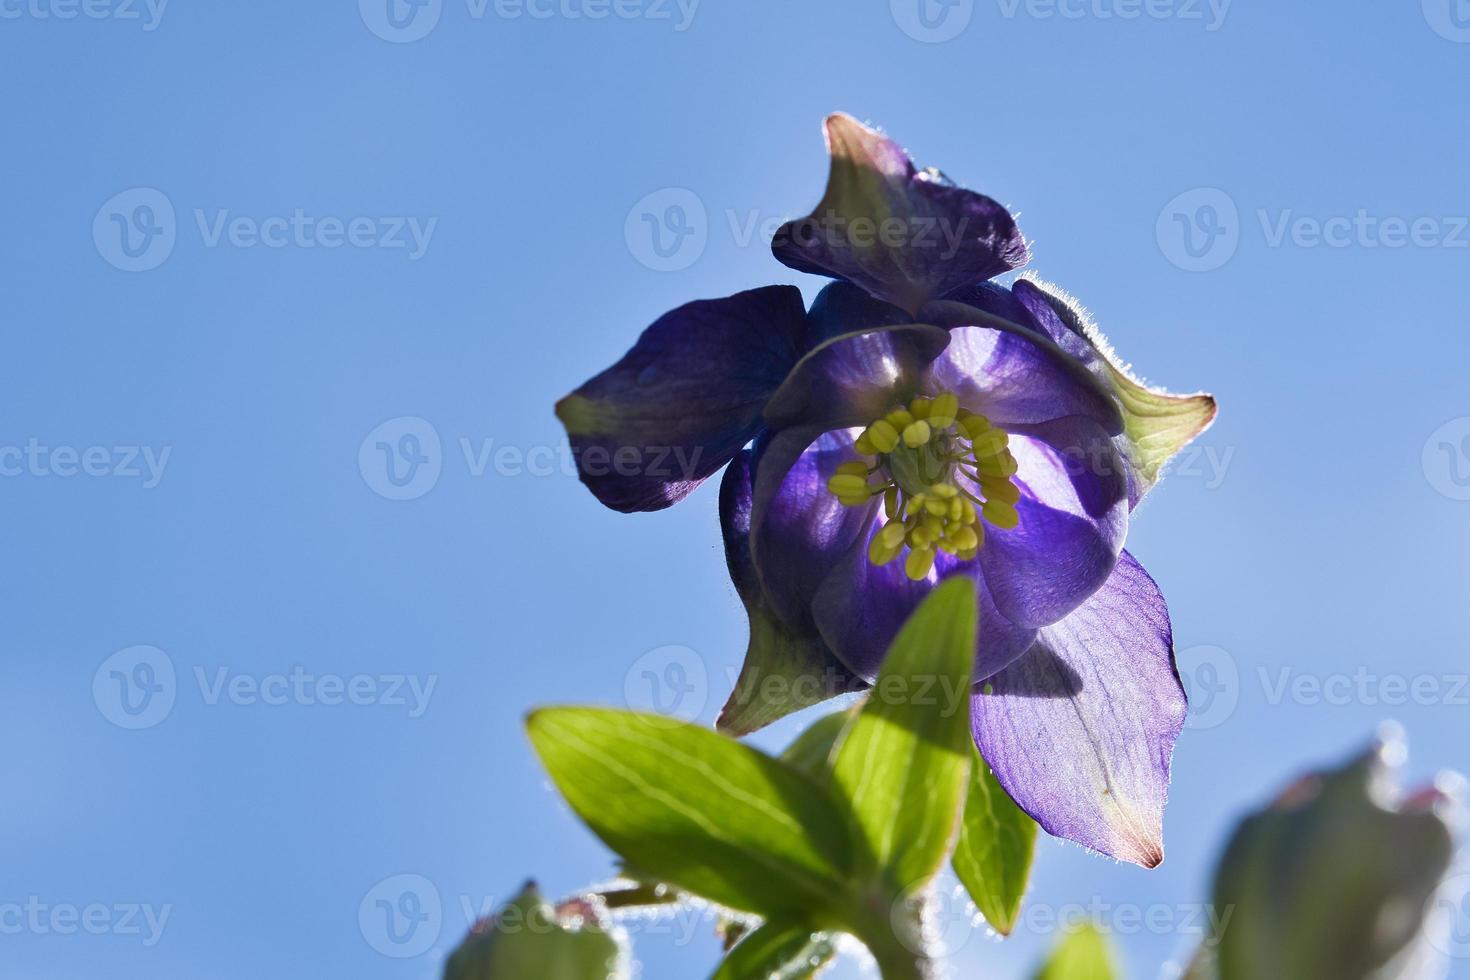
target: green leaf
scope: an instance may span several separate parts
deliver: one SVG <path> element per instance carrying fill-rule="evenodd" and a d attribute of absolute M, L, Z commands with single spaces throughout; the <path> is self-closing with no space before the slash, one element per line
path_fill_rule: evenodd
<path fill-rule="evenodd" d="M 839 901 L 853 865 L 850 825 L 840 801 L 794 768 L 710 730 L 688 725 L 670 726 L 666 718 L 602 708 L 559 708 L 534 711 L 527 723 L 531 741 L 561 793 L 573 809 L 606 844 L 642 873 L 728 907 L 779 919 L 815 914 Z"/>
<path fill-rule="evenodd" d="M 541 897 L 534 884 L 528 884 L 519 896 L 492 917 L 477 924 L 445 965 L 444 980 L 505 980 L 532 976 L 542 980 L 609 980 L 627 975 L 620 969 L 621 950 L 591 905 L 578 904 L 574 922 L 569 921 Z"/>
<path fill-rule="evenodd" d="M 712 980 L 803 980 L 812 976 L 834 958 L 836 950 L 832 938 L 825 933 L 815 932 L 805 924 L 781 924 L 770 922 L 758 927 L 737 944 L 715 974 Z"/>
<path fill-rule="evenodd" d="M 850 710 L 836 712 L 822 717 L 806 729 L 780 755 L 781 760 L 815 778 L 825 781 L 830 775 L 834 751 L 839 738 L 852 722 L 861 704 Z"/>
<path fill-rule="evenodd" d="M 969 696 L 975 648 L 977 612 L 973 581 L 961 575 L 939 585 L 904 625 L 888 653 L 870 695 L 843 738 L 833 768 L 834 781 L 851 804 L 863 840 L 870 871 L 900 893 L 928 882 L 940 868 L 953 842 L 964 793 L 971 751 Z"/>
<path fill-rule="evenodd" d="M 979 752 L 973 754 L 969 788 L 958 842 L 952 862 L 955 873 L 990 926 L 1003 935 L 1009 935 L 1016 924 L 1032 866 L 1038 828 L 1036 823 L 1010 799 Z"/>
<path fill-rule="evenodd" d="M 1213 897 L 1219 975 L 1226 980 L 1251 980 L 1272 975 L 1296 980 L 1359 980 L 1406 976 L 1402 961 L 1415 955 L 1425 927 L 1425 916 L 1455 856 L 1454 811 L 1449 800 L 1434 790 L 1406 795 L 1399 792 L 1393 770 L 1407 754 L 1400 732 L 1389 730 L 1372 749 L 1339 770 L 1308 776 L 1286 790 L 1274 803 L 1240 823 L 1216 873 Z"/>
<path fill-rule="evenodd" d="M 1116 980 L 1120 976 L 1110 942 L 1093 926 L 1087 926 L 1066 936 L 1053 952 L 1048 962 L 1036 976 L 1036 980 Z M 1256 980 L 1267 980 L 1263 977 Z"/>

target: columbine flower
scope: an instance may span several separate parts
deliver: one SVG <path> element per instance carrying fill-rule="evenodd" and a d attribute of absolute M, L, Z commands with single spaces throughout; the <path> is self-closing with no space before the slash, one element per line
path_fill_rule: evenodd
<path fill-rule="evenodd" d="M 835 278 L 806 312 L 795 288 L 776 286 L 685 306 L 654 323 L 624 359 L 558 404 L 585 482 L 606 505 L 625 511 L 662 509 L 682 498 L 728 462 L 720 505 L 730 571 L 751 618 L 746 667 L 719 724 L 737 734 L 871 680 L 902 622 L 940 580 L 960 574 L 974 579 L 981 615 L 972 716 L 978 746 L 1004 786 L 1049 832 L 1150 867 L 1162 858 L 1161 825 L 1170 754 L 1184 718 L 1185 698 L 1174 667 L 1168 613 L 1153 581 L 1123 548 L 1132 509 L 1156 480 L 1164 462 L 1212 421 L 1215 403 L 1207 396 L 1176 397 L 1149 390 L 1128 375 L 1075 304 L 1053 287 L 1023 279 L 1007 290 L 986 281 L 1026 262 L 1025 241 L 1003 206 L 915 167 L 895 143 L 841 114 L 826 123 L 833 170 L 818 211 L 779 230 L 772 247 L 784 264 Z"/>

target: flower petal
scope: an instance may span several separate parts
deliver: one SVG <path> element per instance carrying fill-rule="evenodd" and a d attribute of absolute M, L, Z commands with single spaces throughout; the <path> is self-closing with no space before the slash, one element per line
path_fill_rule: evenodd
<path fill-rule="evenodd" d="M 801 359 L 765 407 L 764 418 L 773 428 L 802 427 L 825 430 L 867 425 L 916 393 L 926 368 L 943 352 L 950 339 L 944 330 L 921 323 L 879 328 L 865 333 L 842 335 L 821 344 Z"/>
<path fill-rule="evenodd" d="M 809 351 L 824 342 L 846 334 L 866 332 L 883 327 L 904 325 L 913 322 L 913 316 L 900 308 L 873 298 L 864 290 L 845 281 L 831 282 L 821 290 L 811 305 L 806 318 L 805 349 Z"/>
<path fill-rule="evenodd" d="M 962 405 L 1006 426 L 1046 422 L 1071 415 L 1089 416 L 1112 435 L 1123 431 L 1122 414 L 1110 390 L 1091 372 L 1046 337 L 1019 326 L 1001 326 L 981 321 L 984 315 L 974 308 L 948 302 L 928 304 L 921 314 L 926 321 L 949 329 L 949 345 L 930 367 L 925 383 L 930 389 L 955 391 Z"/>
<path fill-rule="evenodd" d="M 979 559 L 999 609 L 1014 623 L 1034 629 L 1059 621 L 1072 612 L 1108 580 L 1125 542 L 1129 523 L 1126 476 L 1112 440 L 1095 422 L 1081 415 L 1016 429 L 1010 445 L 1019 467 L 1015 479 L 1022 495 L 1016 506 L 1020 521 L 1010 530 L 989 527 Z"/>
<path fill-rule="evenodd" d="M 755 462 L 755 486 L 751 527 L 753 559 L 769 604 L 784 621 L 814 629 L 810 606 L 818 588 L 848 553 L 866 543 L 865 531 L 880 507 L 879 497 L 866 506 L 850 507 L 842 505 L 826 486 L 840 464 L 857 458 L 849 430 L 834 430 L 809 441 L 806 432 L 788 429 L 759 446 Z"/>
<path fill-rule="evenodd" d="M 749 616 L 750 637 L 742 671 L 715 725 L 722 731 L 735 736 L 748 734 L 791 713 L 840 694 L 861 689 L 863 684 L 832 655 L 814 629 L 793 627 L 772 611 L 753 564 L 749 536 L 752 502 L 752 451 L 740 452 L 727 468 L 720 491 L 720 516 L 729 572 Z"/>
<path fill-rule="evenodd" d="M 623 512 L 659 510 L 679 501 L 726 463 L 762 429 L 761 412 L 797 361 L 805 313 L 800 291 L 790 286 L 773 286 L 682 306 L 657 320 L 617 364 L 596 376 L 557 404 L 557 413 L 568 432 L 581 479 L 605 505 Z"/>
<path fill-rule="evenodd" d="M 939 580 L 955 573 L 975 577 L 983 628 L 976 649 L 976 678 L 996 673 L 1029 648 L 1037 631 L 1016 626 L 1000 614 L 974 561 L 962 562 L 942 553 L 928 579 L 915 583 L 906 578 L 901 561 L 879 567 L 868 561 L 868 542 L 883 522 L 878 500 L 866 507 L 843 507 L 826 488 L 826 481 L 839 464 L 854 457 L 851 431 L 840 430 L 816 436 L 790 429 L 773 436 L 757 455 L 752 510 L 752 560 L 771 610 L 801 631 L 814 630 L 822 637 L 823 648 L 859 677 L 871 681 L 903 623 Z"/>
<path fill-rule="evenodd" d="M 989 278 L 1025 264 L 1028 249 L 1009 211 L 991 198 L 954 186 L 935 170 L 919 171 L 896 143 L 844 114 L 834 114 L 826 120 L 826 139 L 832 164 L 824 196 L 811 216 L 783 225 L 772 240 L 777 259 L 796 270 L 852 281 L 874 297 L 913 312 L 928 299 L 941 296 L 965 284 Z"/>
<path fill-rule="evenodd" d="M 1163 819 L 1172 750 L 1186 717 L 1186 697 L 1174 665 L 1171 630 L 1166 605 L 1154 582 L 1134 559 L 1125 553 L 1105 586 L 1066 620 L 1042 630 L 1037 643 L 1024 657 L 985 684 L 973 700 L 972 722 L 978 747 L 1006 791 L 1051 834 L 1146 868 L 1163 861 Z"/>
<path fill-rule="evenodd" d="M 1001 671 L 1030 648 L 1038 631 L 1017 626 L 998 611 L 985 580 L 979 573 L 975 561 L 961 561 L 941 552 L 931 573 L 923 580 L 914 583 L 906 575 L 902 560 L 878 567 L 867 559 L 867 543 L 883 523 L 875 518 L 867 527 L 859 545 L 843 556 L 818 589 L 811 606 L 817 627 L 830 650 L 857 675 L 871 682 L 876 677 L 887 651 L 906 619 L 941 580 L 961 574 L 974 579 L 981 625 L 977 640 L 974 675 L 978 680 Z"/>

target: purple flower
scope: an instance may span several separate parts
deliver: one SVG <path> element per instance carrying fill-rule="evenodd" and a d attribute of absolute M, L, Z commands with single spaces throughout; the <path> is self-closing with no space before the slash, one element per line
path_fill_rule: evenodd
<path fill-rule="evenodd" d="M 987 281 L 1026 262 L 1026 243 L 1005 207 L 914 166 L 896 143 L 842 115 L 826 122 L 832 166 L 826 193 L 813 215 L 782 227 L 773 246 L 782 263 L 835 278 L 807 311 L 795 287 L 775 286 L 684 306 L 657 321 L 620 362 L 558 404 L 585 482 L 605 505 L 624 511 L 655 510 L 675 503 L 728 463 L 719 500 L 729 567 L 752 623 L 745 667 L 720 726 L 741 735 L 800 708 L 871 682 L 900 625 L 940 580 L 963 575 L 973 580 L 981 612 L 972 715 L 977 745 L 1009 793 L 1051 833 L 1149 867 L 1162 860 L 1162 818 L 1170 758 L 1187 706 L 1174 664 L 1168 613 L 1155 583 L 1124 548 L 1132 511 L 1170 456 L 1210 424 L 1216 410 L 1209 396 L 1172 396 L 1143 387 L 1124 369 L 1075 303 L 1055 288 L 1026 278 L 1005 289 Z"/>

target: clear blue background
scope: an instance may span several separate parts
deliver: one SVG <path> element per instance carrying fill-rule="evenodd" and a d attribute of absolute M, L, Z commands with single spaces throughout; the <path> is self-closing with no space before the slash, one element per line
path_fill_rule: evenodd
<path fill-rule="evenodd" d="M 1237 0 L 1216 31 L 1203 19 L 1034 16 L 980 0 L 966 29 L 944 44 L 909 37 L 884 3 L 704 0 L 684 32 L 673 18 L 472 17 L 463 0 L 446 0 L 436 29 L 413 44 L 380 39 L 351 2 L 171 3 L 156 31 L 124 19 L 0 18 L 4 136 L 0 291 L 4 326 L 0 445 L 173 447 L 162 482 L 25 472 L 0 479 L 0 739 L 0 902 L 171 905 L 162 941 L 147 948 L 137 935 L 0 934 L 0 978 L 430 977 L 467 926 L 461 904 L 501 901 L 529 874 L 559 895 L 611 873 L 610 857 L 552 794 L 521 733 L 524 710 L 548 702 L 621 703 L 642 655 L 672 643 L 693 649 L 708 670 L 700 717 L 711 720 L 745 648 L 745 618 L 722 569 L 712 484 L 668 512 L 627 518 L 604 510 L 568 475 L 473 475 L 460 446 L 559 447 L 552 401 L 616 359 L 649 321 L 677 303 L 777 281 L 817 288 L 730 227 L 806 213 L 826 180 L 819 120 L 838 108 L 885 126 L 920 158 L 1015 208 L 1035 245 L 1033 269 L 1082 297 L 1142 375 L 1178 390 L 1213 390 L 1223 413 L 1201 444 L 1229 464 L 1215 480 L 1206 456 L 1162 486 L 1138 514 L 1130 545 L 1168 594 L 1186 674 L 1208 646 L 1221 701 L 1178 743 L 1164 867 L 1144 873 L 1048 840 L 1040 847 L 1032 905 L 1197 903 L 1231 823 L 1303 767 L 1340 758 L 1391 716 L 1410 730 L 1414 780 L 1466 763 L 1467 695 L 1399 708 L 1356 695 L 1340 705 L 1273 699 L 1260 671 L 1438 678 L 1446 695 L 1466 670 L 1470 504 L 1440 492 L 1456 475 L 1420 461 L 1432 432 L 1468 414 L 1467 248 L 1272 245 L 1257 215 L 1453 217 L 1470 213 L 1464 98 L 1470 47 L 1435 33 L 1417 2 L 1329 6 Z M 429 250 L 208 247 L 193 213 L 288 217 L 298 207 L 311 216 L 438 218 Z M 299 666 L 314 674 L 411 674 L 438 682 L 422 718 L 390 705 L 207 703 L 194 669 L 260 678 Z M 178 209 L 176 248 L 154 271 L 120 272 L 93 242 L 92 220 L 113 194 L 155 187 Z M 117 728 L 92 691 L 102 661 L 135 643 L 165 650 L 179 677 L 172 713 L 145 731 Z M 666 187 L 689 188 L 706 208 L 707 245 L 690 267 L 668 274 L 642 265 L 623 233 L 635 201 Z M 386 500 L 357 456 L 370 430 L 402 415 L 426 418 L 442 438 L 438 484 L 416 500 Z M 359 905 L 379 881 L 421 874 L 444 902 L 431 950 L 412 959 L 381 956 L 359 924 Z M 1222 189 L 1239 209 L 1238 251 L 1213 272 L 1182 271 L 1155 225 L 1172 198 L 1200 187 Z M 684 979 L 710 971 L 717 951 L 706 922 L 639 936 L 645 977 Z M 1055 937 L 1034 929 L 1001 944 L 976 930 L 957 955 L 961 975 L 1019 975 Z M 1172 929 L 1121 937 L 1133 977 L 1153 977 L 1191 938 Z M 791 721 L 756 739 L 778 747 L 799 727 Z"/>

